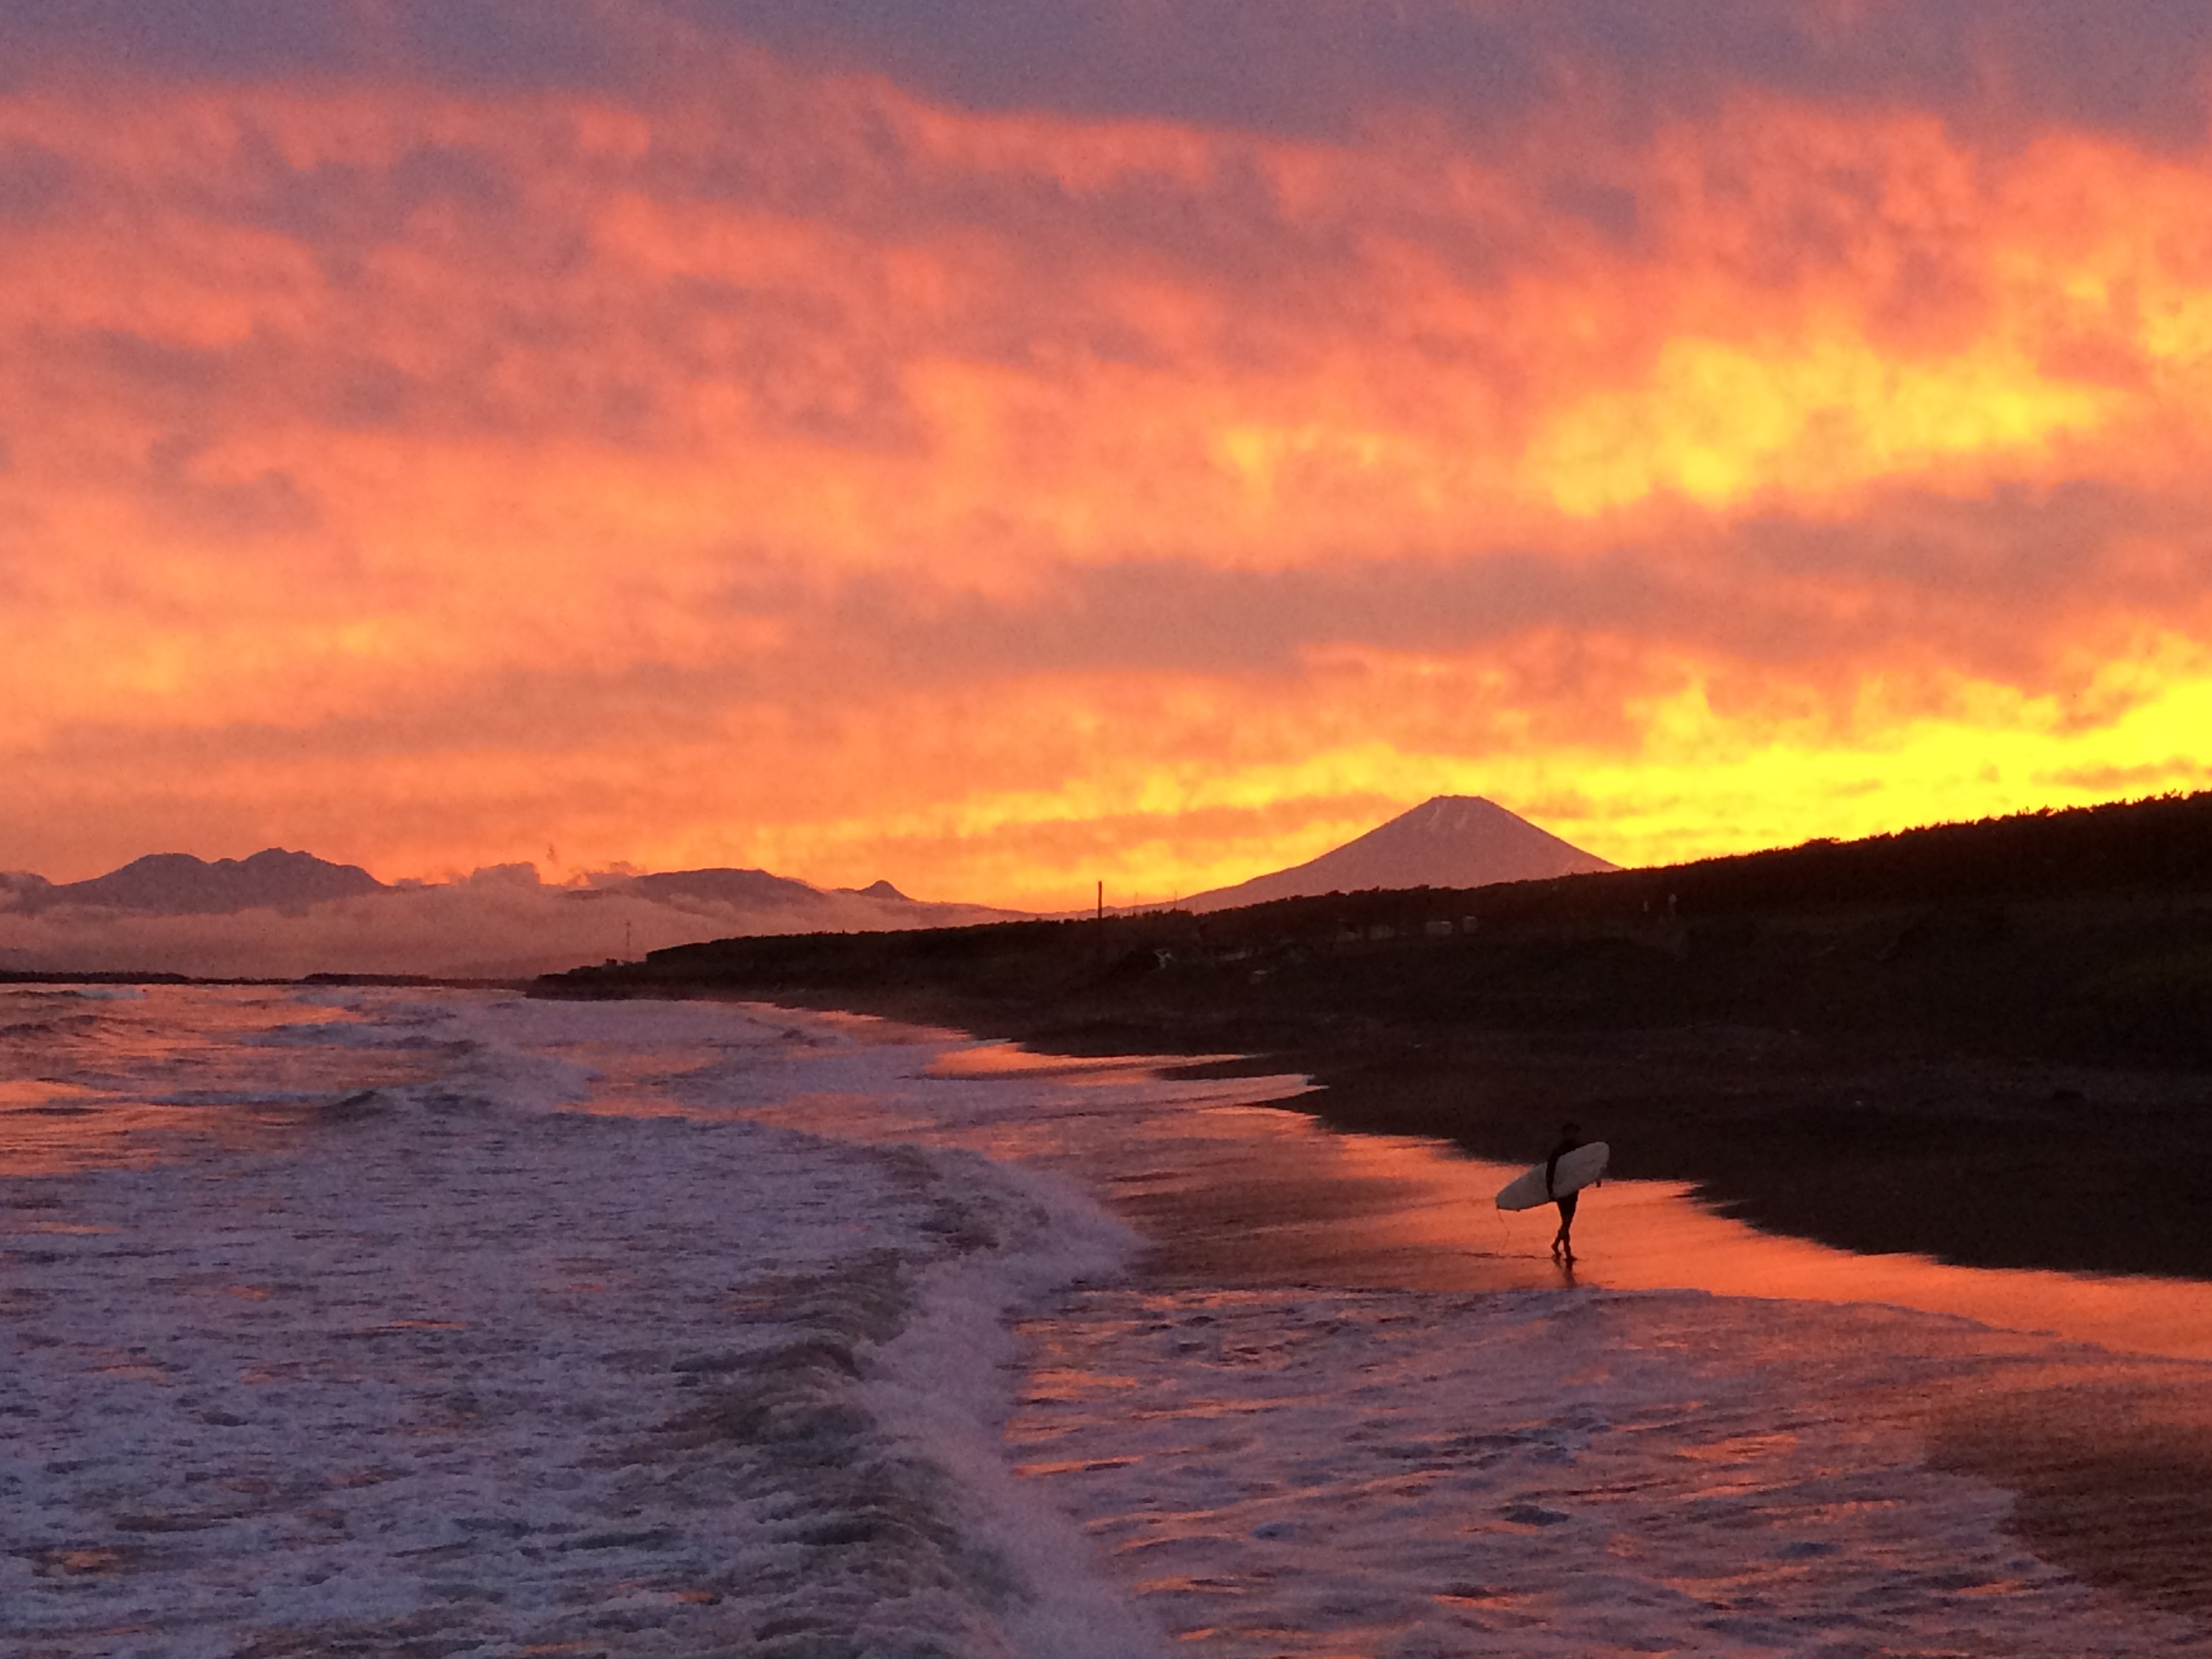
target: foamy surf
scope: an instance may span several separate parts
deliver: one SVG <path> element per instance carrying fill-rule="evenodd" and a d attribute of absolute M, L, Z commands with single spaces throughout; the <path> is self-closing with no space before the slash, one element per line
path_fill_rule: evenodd
<path fill-rule="evenodd" d="M 171 1070 L 223 1071 L 241 1048 L 435 1054 L 434 1068 L 307 1104 L 283 1091 L 289 1124 L 234 1139 L 204 1130 L 219 1090 L 194 1090 L 149 1163 L 9 1178 L 7 1317 L 18 1358 L 0 1381 L 0 1487 L 11 1522 L 0 1570 L 0 1629 L 23 1650 L 61 1656 L 550 1651 L 972 1654 L 1144 1652 L 1153 1639 L 1096 1573 L 1077 1530 L 1006 1473 L 999 1436 L 1017 1376 L 1007 1320 L 1064 1282 L 1114 1270 L 1127 1237 L 1060 1185 L 963 1154 L 854 1146 L 747 1121 L 598 1115 L 560 1109 L 589 1089 L 590 1067 L 504 1041 L 486 1010 L 367 1000 L 354 1019 L 240 1018 L 240 998 L 169 997 Z"/>

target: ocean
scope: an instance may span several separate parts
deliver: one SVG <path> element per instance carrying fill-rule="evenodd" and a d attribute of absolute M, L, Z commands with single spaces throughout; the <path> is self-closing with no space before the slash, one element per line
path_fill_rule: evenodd
<path fill-rule="evenodd" d="M 1660 1183 L 1608 1182 L 1583 1206 L 1577 1275 L 1545 1260 L 1549 1215 L 1504 1218 L 1483 1198 L 1507 1173 L 1422 1143 L 1330 1135 L 1282 1102 L 1304 1079 L 1197 1075 L 1140 1060 L 1055 1060 L 952 1033 L 721 1003 L 568 1003 L 416 990 L 0 988 L 1 1638 L 27 1656 L 525 1655 L 996 1656 L 2101 1655 L 2212 1653 L 2212 1593 L 2202 1541 L 2212 1286 L 1972 1272 L 1759 1238 Z"/>

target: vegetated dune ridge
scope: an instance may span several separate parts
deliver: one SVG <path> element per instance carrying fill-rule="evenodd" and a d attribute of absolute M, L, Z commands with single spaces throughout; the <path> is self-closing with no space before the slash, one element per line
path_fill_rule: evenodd
<path fill-rule="evenodd" d="M 547 995 L 714 994 L 862 1010 L 988 1031 L 1069 1052 L 1243 1053 L 1269 1070 L 1304 1069 L 1328 1086 L 1297 1103 L 1345 1127 L 1436 1134 L 1500 1160 L 1537 1156 L 1565 1116 L 1613 1143 L 1616 1174 L 1692 1180 L 1744 1219 L 1856 1250 L 1917 1250 L 1965 1263 L 2212 1275 L 2212 793 L 1925 829 L 1697 863 L 1466 890 L 1382 890 L 1294 899 L 1205 915 L 1176 913 L 836 938 L 735 939 L 658 952 L 633 967 L 579 970 L 540 982 Z"/>
<path fill-rule="evenodd" d="M 0 972 L 170 973 L 210 977 L 295 978 L 319 973 L 510 978 L 726 934 L 898 928 L 995 921 L 1016 914 L 981 906 L 932 904 L 909 899 L 885 881 L 860 891 L 827 890 L 760 870 L 716 869 L 593 877 L 586 885 L 544 885 L 532 865 L 494 866 L 449 883 L 386 885 L 359 868 L 273 848 L 240 861 L 157 854 L 89 881 L 57 885 L 33 875 L 0 875 Z"/>

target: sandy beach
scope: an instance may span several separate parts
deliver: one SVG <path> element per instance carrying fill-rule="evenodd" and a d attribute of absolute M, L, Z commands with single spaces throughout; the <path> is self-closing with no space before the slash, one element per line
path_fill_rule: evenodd
<path fill-rule="evenodd" d="M 1249 1113 L 1249 1136 L 1186 1168 L 1121 1182 L 1119 1206 L 1156 1241 L 1151 1267 L 1159 1283 L 1188 1290 L 1397 1289 L 1476 1294 L 1577 1286 L 1592 1290 L 1682 1288 L 1798 1304 L 1908 1309 L 2061 1340 L 2063 1358 L 2013 1366 L 2001 1378 L 1978 1373 L 1860 1406 L 1910 1425 L 1933 1467 L 1972 1474 L 2014 1494 L 2007 1525 L 2042 1555 L 2150 1607 L 2212 1615 L 2212 1564 L 2200 1546 L 2212 1525 L 2212 1281 L 1954 1267 L 1901 1252 L 1863 1255 L 1761 1231 L 1698 1201 L 1687 1183 L 1617 1181 L 1589 1191 L 1577 1221 L 1579 1263 L 1563 1272 L 1545 1254 L 1553 1214 L 1499 1215 L 1487 1200 L 1518 1169 L 1461 1157 L 1449 1146 L 1420 1138 L 1329 1133 L 1284 1114 Z M 1919 1325 L 1862 1333 L 1869 1340 L 1929 1345 L 1931 1328 Z"/>

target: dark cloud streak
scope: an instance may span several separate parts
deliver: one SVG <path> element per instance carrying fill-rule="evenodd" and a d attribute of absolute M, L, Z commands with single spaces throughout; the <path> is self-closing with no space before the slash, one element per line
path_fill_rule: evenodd
<path fill-rule="evenodd" d="M 2191 0 L 1918 0 L 1841 9 L 1824 0 L 1718 0 L 1691 9 L 1668 0 L 1367 3 L 1349 0 L 1224 0 L 1046 5 L 1022 0 L 329 0 L 307 7 L 283 0 L 15 0 L 0 21 L 0 84 L 27 85 L 55 73 L 117 69 L 166 80 L 228 82 L 316 76 L 399 79 L 484 89 L 595 90 L 649 102 L 676 87 L 712 88 L 717 47 L 762 48 L 808 67 L 883 76 L 925 96 L 976 109 L 1154 118 L 1334 138 L 1409 109 L 1512 142 L 1526 123 L 1560 103 L 1636 124 L 1705 112 L 1744 88 L 1813 100 L 1922 108 L 1965 126 L 2024 129 L 2055 123 L 2122 131 L 2165 145 L 2203 138 L 2212 12 Z"/>
<path fill-rule="evenodd" d="M 2124 130 L 2166 142 L 2193 142 L 2204 131 L 2203 65 L 2212 52 L 2212 14 L 2186 0 L 2124 0 L 2090 8 L 2064 0 L 1924 0 L 1858 7 L 1849 18 L 1823 0 L 1717 0 L 1690 9 L 1668 0 L 1573 0 L 1572 3 L 1368 5 L 1338 0 L 1193 0 L 1170 7 L 1133 4 L 1041 8 L 1017 0 L 955 0 L 920 9 L 892 0 L 671 0 L 682 12 L 809 63 L 879 73 L 975 108 L 1054 108 L 1092 115 L 1146 116 L 1329 137 L 1356 129 L 1376 112 L 1409 106 L 1446 115 L 1459 127 L 1506 131 L 1558 100 L 1581 100 L 1595 80 L 1607 85 L 1618 113 L 1638 122 L 1707 112 L 1721 99 L 1746 87 L 1820 101 L 1877 102 L 1929 109 L 1955 121 L 2037 125 L 2045 120 Z"/>
<path fill-rule="evenodd" d="M 0 148 L 0 224 L 19 232 L 58 216 L 65 210 L 74 179 L 74 170 L 67 159 L 50 149 L 34 144 L 17 143 Z"/>
<path fill-rule="evenodd" d="M 1063 567 L 1036 597 L 1013 599 L 949 589 L 921 574 L 817 585 L 769 562 L 734 578 L 724 594 L 728 613 L 783 625 L 787 654 L 779 665 L 750 660 L 748 683 L 796 684 L 821 665 L 866 660 L 872 672 L 855 681 L 837 667 L 809 693 L 836 700 L 890 682 L 908 688 L 1066 674 L 1169 674 L 1297 680 L 1337 647 L 1436 655 L 1504 651 L 1539 635 L 1634 638 L 1738 669 L 1808 676 L 1817 681 L 1889 659 L 1948 659 L 2024 685 L 2034 684 L 2080 634 L 2107 614 L 2182 619 L 2212 585 L 2212 548 L 2199 503 L 2088 482 L 2045 489 L 2008 485 L 1978 501 L 1899 490 L 1849 525 L 1781 514 L 1754 517 L 1687 545 L 1625 544 L 1573 560 L 1512 548 L 1472 549 L 1461 558 L 1351 561 L 1310 568 L 1247 570 L 1173 559 Z M 2127 547 L 2149 541 L 2173 556 L 2164 578 L 2122 574 Z"/>
<path fill-rule="evenodd" d="M 46 73 L 100 65 L 164 80 L 261 78 L 365 66 L 359 52 L 365 9 L 356 4 L 297 5 L 288 0 L 167 0 L 150 6 L 135 0 L 11 0 L 0 21 L 0 85 L 33 83 Z"/>

